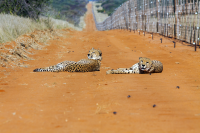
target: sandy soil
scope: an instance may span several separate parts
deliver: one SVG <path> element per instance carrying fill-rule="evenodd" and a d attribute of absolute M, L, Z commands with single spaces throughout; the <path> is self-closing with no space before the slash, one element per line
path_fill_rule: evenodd
<path fill-rule="evenodd" d="M 145 35 L 127 31 L 116 30 L 110 31 L 96 31 L 91 12 L 91 6 L 89 3 L 88 7 L 89 11 L 86 17 L 86 28 L 83 32 L 77 31 L 67 31 L 65 36 L 52 39 L 47 43 L 51 45 L 45 47 L 41 50 L 35 50 L 32 56 L 35 60 L 26 61 L 25 63 L 30 65 L 28 68 L 15 68 L 17 69 L 0 68 L 0 129 L 0 133 L 21 132 L 27 132 L 36 133 L 40 132 L 45 133 L 55 132 L 60 133 L 82 133 L 86 132 L 113 133 L 122 132 L 131 133 L 135 132 L 162 133 L 168 132 L 173 133 L 200 133 L 200 67 L 199 48 L 195 53 L 193 47 L 178 42 L 175 49 L 171 40 L 155 34 L 153 41 L 150 34 Z M 49 66 L 67 60 L 77 61 L 86 57 L 87 53 L 92 47 L 101 49 L 103 56 L 101 71 L 82 73 L 70 73 L 66 72 L 54 73 L 49 72 L 37 73 L 31 72 L 36 68 Z M 147 57 L 161 61 L 164 66 L 164 72 L 156 74 L 142 74 L 106 75 L 106 71 L 111 68 L 115 69 L 121 67 L 129 67 L 138 62 L 138 57 Z M 159 43 L 161 37 L 163 38 L 163 43 Z M 127 98 L 128 94 L 132 97 Z M 156 107 L 152 107 L 155 103 Z"/>

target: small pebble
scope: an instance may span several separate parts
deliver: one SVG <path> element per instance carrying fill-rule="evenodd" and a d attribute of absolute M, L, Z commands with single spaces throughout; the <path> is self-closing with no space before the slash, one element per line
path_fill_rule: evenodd
<path fill-rule="evenodd" d="M 181 87 L 177 86 L 175 87 L 178 89 Z"/>
<path fill-rule="evenodd" d="M 114 111 L 113 114 L 116 115 L 118 113 Z"/>
<path fill-rule="evenodd" d="M 132 96 L 128 95 L 127 98 L 130 98 Z"/>
<path fill-rule="evenodd" d="M 154 108 L 157 106 L 154 104 L 153 107 Z"/>
<path fill-rule="evenodd" d="M 148 74 L 151 75 L 151 73 Z"/>

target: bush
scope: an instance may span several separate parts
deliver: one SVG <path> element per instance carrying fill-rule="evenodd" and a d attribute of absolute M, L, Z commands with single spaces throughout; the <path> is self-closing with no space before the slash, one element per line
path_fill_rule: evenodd
<path fill-rule="evenodd" d="M 38 19 L 40 14 L 45 6 L 47 5 L 50 0 L 0 0 L 0 12 L 3 13 L 21 16 L 26 17 L 32 18 L 34 19 Z"/>
<path fill-rule="evenodd" d="M 60 16 L 63 16 L 60 18 L 66 18 L 64 19 L 71 23 L 75 24 L 77 27 L 80 21 L 80 18 L 82 15 L 83 17 L 87 10 L 86 7 L 87 2 L 88 4 L 88 0 L 50 0 L 53 2 L 50 5 L 59 12 L 60 12 Z"/>
<path fill-rule="evenodd" d="M 103 13 L 106 11 L 103 9 L 101 10 L 97 10 L 98 12 Z"/>
<path fill-rule="evenodd" d="M 106 13 L 109 15 L 111 15 L 117 7 L 118 7 L 123 3 L 127 1 L 128 0 L 99 0 L 97 1 L 102 3 L 101 7 L 102 6 L 105 10 L 105 14 Z"/>

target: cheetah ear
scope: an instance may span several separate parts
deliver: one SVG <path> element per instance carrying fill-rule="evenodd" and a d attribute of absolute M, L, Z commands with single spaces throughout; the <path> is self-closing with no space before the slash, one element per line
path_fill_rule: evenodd
<path fill-rule="evenodd" d="M 91 49 L 94 50 L 94 48 Z"/>
<path fill-rule="evenodd" d="M 140 60 L 142 57 L 139 57 Z"/>

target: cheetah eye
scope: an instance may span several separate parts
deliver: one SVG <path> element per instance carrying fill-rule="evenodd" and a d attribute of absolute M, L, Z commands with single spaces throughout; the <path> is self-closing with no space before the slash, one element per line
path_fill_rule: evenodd
<path fill-rule="evenodd" d="M 148 63 L 150 62 L 145 62 Z"/>
<path fill-rule="evenodd" d="M 102 56 L 102 53 L 100 53 L 100 56 Z"/>
<path fill-rule="evenodd" d="M 90 54 L 87 55 L 90 56 Z"/>

